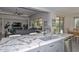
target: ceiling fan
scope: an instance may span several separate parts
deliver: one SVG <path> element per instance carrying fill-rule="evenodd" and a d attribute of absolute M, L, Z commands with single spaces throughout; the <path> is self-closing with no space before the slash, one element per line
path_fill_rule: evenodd
<path fill-rule="evenodd" d="M 23 15 L 23 13 L 19 12 L 18 13 L 18 9 L 16 9 L 15 15 Z"/>
<path fill-rule="evenodd" d="M 26 14 L 24 14 L 18 11 L 18 9 L 16 9 L 16 12 L 12 13 L 14 12 L 9 12 L 0 10 L 0 14 L 11 15 L 22 16 L 30 16 Z"/>

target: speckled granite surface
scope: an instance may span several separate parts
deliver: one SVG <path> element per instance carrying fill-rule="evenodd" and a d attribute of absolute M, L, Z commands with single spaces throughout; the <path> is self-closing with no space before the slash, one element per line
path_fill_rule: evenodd
<path fill-rule="evenodd" d="M 65 38 L 70 36 L 72 36 L 67 34 L 61 35 L 60 34 L 60 38 L 47 41 L 43 41 L 37 38 L 44 37 L 44 36 L 40 34 L 38 35 L 29 35 L 17 36 L 19 37 L 15 36 L 17 37 L 12 37 L 2 38 L 2 40 L 0 42 L 0 52 L 18 52 L 22 51 L 22 52 L 31 50 L 32 49 L 39 47 L 39 45 L 42 46 L 46 44 L 50 44 L 49 43 L 57 41 Z M 48 33 L 48 35 L 49 35 L 49 34 Z"/>
<path fill-rule="evenodd" d="M 25 48 L 29 48 L 33 45 L 29 44 L 34 42 L 32 41 L 35 40 L 38 36 L 31 36 L 26 35 L 22 36 L 16 37 L 11 37 L 3 38 L 0 43 L 0 52 L 8 52 L 12 51 L 10 52 L 17 51 L 20 49 L 20 50 Z M 37 43 L 33 43 L 36 44 L 37 46 Z M 40 37 L 41 36 L 39 36 L 39 37 Z M 30 41 L 29 42 L 29 40 L 30 40 Z"/>

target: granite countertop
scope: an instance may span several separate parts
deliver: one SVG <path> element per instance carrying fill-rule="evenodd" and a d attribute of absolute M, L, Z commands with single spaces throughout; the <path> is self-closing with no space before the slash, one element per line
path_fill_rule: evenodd
<path fill-rule="evenodd" d="M 28 51 L 35 48 L 39 47 L 39 45 L 42 46 L 50 43 L 53 42 L 66 38 L 73 35 L 69 34 L 60 34 L 62 35 L 58 34 L 57 36 L 59 36 L 59 38 L 46 41 L 45 41 L 38 39 L 45 36 L 40 34 L 39 34 L 37 35 L 25 35 L 17 37 L 11 37 L 3 38 L 0 43 L 0 52 L 19 52 Z M 52 36 L 56 36 L 55 34 Z M 29 42 L 29 40 L 30 40 L 30 41 Z"/>

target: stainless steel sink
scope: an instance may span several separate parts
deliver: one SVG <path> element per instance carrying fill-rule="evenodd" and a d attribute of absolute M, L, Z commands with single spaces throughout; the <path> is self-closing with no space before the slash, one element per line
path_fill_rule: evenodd
<path fill-rule="evenodd" d="M 59 38 L 61 37 L 57 36 L 46 36 L 39 39 L 42 39 L 40 40 L 46 41 Z"/>

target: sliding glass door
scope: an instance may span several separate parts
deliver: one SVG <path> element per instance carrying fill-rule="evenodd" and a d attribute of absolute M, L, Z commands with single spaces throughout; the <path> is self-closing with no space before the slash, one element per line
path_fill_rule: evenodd
<path fill-rule="evenodd" d="M 75 28 L 79 28 L 79 17 L 75 17 Z"/>
<path fill-rule="evenodd" d="M 58 33 L 63 33 L 64 31 L 64 17 L 56 17 L 56 19 L 53 19 L 52 22 L 52 29 L 55 34 Z"/>
<path fill-rule="evenodd" d="M 43 19 L 41 18 L 37 18 L 31 21 L 32 27 L 33 29 L 33 27 L 38 29 L 41 30 L 43 29 Z"/>

